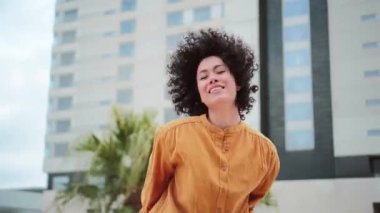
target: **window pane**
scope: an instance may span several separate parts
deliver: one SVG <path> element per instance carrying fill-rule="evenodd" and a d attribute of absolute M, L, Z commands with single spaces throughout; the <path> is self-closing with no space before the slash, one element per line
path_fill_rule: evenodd
<path fill-rule="evenodd" d="M 122 81 L 127 80 L 132 80 L 133 66 L 134 65 L 122 65 L 124 66 L 120 66 L 118 70 L 118 80 Z"/>
<path fill-rule="evenodd" d="M 206 7 L 200 7 L 195 9 L 194 12 L 194 21 L 196 22 L 200 22 L 209 20 L 211 17 L 211 11 L 209 6 L 204 6 Z"/>
<path fill-rule="evenodd" d="M 44 155 L 45 153 L 45 158 L 49 158 L 53 157 L 53 148 L 54 150 L 53 144 L 49 143 L 46 143 L 45 146 L 45 151 Z"/>
<path fill-rule="evenodd" d="M 78 12 L 75 8 L 74 10 L 68 10 L 64 12 L 64 16 L 63 18 L 64 22 L 68 22 L 75 21 L 78 17 Z"/>
<path fill-rule="evenodd" d="M 309 103 L 298 103 L 296 104 L 288 104 L 285 106 L 286 110 L 286 120 L 290 121 L 309 120 L 313 118 L 312 113 L 312 105 Z"/>
<path fill-rule="evenodd" d="M 368 78 L 376 77 L 380 77 L 380 70 L 368 70 L 364 72 L 364 76 Z"/>
<path fill-rule="evenodd" d="M 122 11 L 134 11 L 136 8 L 136 0 L 123 0 L 122 3 Z"/>
<path fill-rule="evenodd" d="M 123 104 L 128 104 L 132 103 L 133 97 L 133 93 L 132 89 L 122 89 L 124 90 L 119 90 L 117 93 L 117 102 Z"/>
<path fill-rule="evenodd" d="M 309 1 L 307 0 L 297 0 L 293 1 L 283 1 L 284 5 L 283 6 L 283 12 L 285 17 L 299 16 L 300 15 L 308 14 L 309 6 Z"/>
<path fill-rule="evenodd" d="M 367 135 L 370 136 L 380 136 L 380 129 L 371 129 L 367 131 Z"/>
<path fill-rule="evenodd" d="M 362 21 L 370 21 L 378 19 L 377 18 L 376 14 L 365 14 L 367 15 L 362 15 L 361 18 Z"/>
<path fill-rule="evenodd" d="M 182 34 L 176 34 L 178 35 L 173 35 L 167 36 L 166 41 L 166 49 L 169 51 L 175 50 L 177 47 L 177 46 L 182 39 Z"/>
<path fill-rule="evenodd" d="M 57 157 L 65 157 L 67 155 L 68 149 L 68 144 L 66 143 L 55 143 L 54 146 L 54 156 Z"/>
<path fill-rule="evenodd" d="M 380 46 L 380 42 L 365 42 L 367 43 L 363 43 L 362 46 L 365 50 L 366 49 L 379 48 Z"/>
<path fill-rule="evenodd" d="M 124 20 L 126 21 L 122 21 L 120 25 L 120 30 L 122 34 L 127 34 L 135 32 L 135 28 L 136 24 L 135 20 Z"/>
<path fill-rule="evenodd" d="M 71 51 L 72 52 L 65 52 L 61 54 L 60 63 L 61 65 L 65 65 L 64 66 L 73 64 L 75 60 L 75 52 Z"/>
<path fill-rule="evenodd" d="M 112 15 L 116 13 L 116 11 L 112 9 L 110 10 L 108 10 L 104 12 L 104 15 Z"/>
<path fill-rule="evenodd" d="M 366 105 L 369 106 L 380 106 L 380 99 L 368 99 L 370 100 L 366 100 Z"/>
<path fill-rule="evenodd" d="M 285 52 L 285 65 L 286 67 L 290 67 L 305 66 L 310 65 L 310 60 L 309 49 L 300 49 L 302 50 L 297 50 L 293 51 Z"/>
<path fill-rule="evenodd" d="M 290 78 L 286 79 L 285 83 L 286 87 L 286 93 L 297 93 L 310 92 L 311 90 L 311 83 L 312 85 L 311 78 L 308 76 L 304 76 L 302 77 L 298 77 Z"/>
<path fill-rule="evenodd" d="M 62 38 L 61 42 L 64 44 L 67 43 L 71 43 L 75 42 L 76 38 L 76 31 L 74 30 L 70 30 L 72 31 L 67 31 L 62 33 Z"/>
<path fill-rule="evenodd" d="M 178 117 L 178 116 L 175 111 L 171 108 L 168 108 L 164 110 L 164 122 L 166 122 L 177 119 Z"/>
<path fill-rule="evenodd" d="M 70 120 L 60 120 L 56 122 L 56 131 L 57 133 L 61 133 L 68 132 L 70 129 L 71 124 Z"/>
<path fill-rule="evenodd" d="M 119 53 L 121 57 L 132 57 L 134 54 L 134 43 L 130 42 L 125 43 L 121 44 L 119 49 Z"/>
<path fill-rule="evenodd" d="M 178 11 L 174 12 L 171 12 L 167 14 L 167 26 L 171 27 L 174 26 L 178 26 L 183 24 L 183 15 L 182 11 Z"/>
<path fill-rule="evenodd" d="M 59 99 L 58 97 L 58 101 L 57 108 L 59 110 L 66 110 L 71 108 L 72 106 L 72 97 L 60 97 Z"/>
<path fill-rule="evenodd" d="M 177 3 L 183 1 L 181 0 L 167 0 L 169 4 L 170 3 Z"/>
<path fill-rule="evenodd" d="M 52 189 L 55 190 L 60 190 L 65 188 L 67 184 L 69 184 L 70 179 L 68 175 L 58 175 L 60 176 L 56 175 L 58 176 L 53 176 L 52 179 Z"/>
<path fill-rule="evenodd" d="M 310 130 L 299 130 L 295 131 L 287 131 L 286 146 L 286 150 L 289 151 L 306 150 L 310 150 L 314 149 L 314 133 Z"/>
<path fill-rule="evenodd" d="M 296 41 L 300 41 L 309 39 L 309 30 L 308 25 L 304 24 L 302 25 L 292 26 L 288 27 L 284 27 L 284 37 L 285 41 L 292 41 L 290 42 Z"/>
<path fill-rule="evenodd" d="M 58 87 L 63 88 L 67 87 L 71 87 L 73 84 L 73 74 L 62 74 L 64 75 L 60 75 L 58 79 Z"/>

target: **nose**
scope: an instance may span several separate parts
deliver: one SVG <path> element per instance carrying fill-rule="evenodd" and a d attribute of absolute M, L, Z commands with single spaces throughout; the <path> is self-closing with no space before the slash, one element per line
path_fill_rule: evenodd
<path fill-rule="evenodd" d="M 219 81 L 215 78 L 213 76 L 210 80 L 209 84 L 214 84 Z"/>

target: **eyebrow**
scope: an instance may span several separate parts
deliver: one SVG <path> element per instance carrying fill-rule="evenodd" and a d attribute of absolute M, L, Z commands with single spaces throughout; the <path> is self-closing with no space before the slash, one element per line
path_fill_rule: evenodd
<path fill-rule="evenodd" d="M 218 69 L 216 68 L 223 66 L 227 66 L 223 64 L 217 64 L 219 65 L 215 65 L 213 68 L 213 70 Z M 204 70 L 200 70 L 198 73 L 200 74 L 208 71 L 206 70 L 208 69 L 202 69 Z"/>

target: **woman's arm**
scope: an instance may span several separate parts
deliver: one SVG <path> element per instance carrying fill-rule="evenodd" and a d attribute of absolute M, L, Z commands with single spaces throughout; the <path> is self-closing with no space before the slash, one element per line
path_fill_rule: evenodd
<path fill-rule="evenodd" d="M 279 158 L 276 149 L 272 143 L 270 147 L 269 152 L 267 152 L 267 157 L 265 160 L 268 166 L 267 172 L 266 174 L 258 186 L 250 193 L 249 200 L 249 207 L 250 213 L 258 203 L 268 192 L 272 184 L 275 180 L 279 172 L 280 164 Z"/>
<path fill-rule="evenodd" d="M 150 211 L 156 204 L 159 200 L 161 196 L 167 188 L 170 181 L 173 175 L 174 171 L 174 167 L 171 160 L 173 153 L 174 147 L 173 143 L 174 137 L 169 136 L 166 130 L 164 134 L 162 131 L 157 131 L 154 141 L 152 152 L 150 158 L 146 177 L 144 185 L 141 196 L 142 208 L 139 213 L 145 213 Z"/>

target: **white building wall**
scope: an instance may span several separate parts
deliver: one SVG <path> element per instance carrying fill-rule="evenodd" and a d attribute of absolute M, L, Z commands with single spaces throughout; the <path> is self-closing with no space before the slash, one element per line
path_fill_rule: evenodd
<path fill-rule="evenodd" d="M 365 77 L 365 71 L 372 70 L 380 70 L 380 2 L 372 0 L 329 0 L 328 2 L 330 53 L 332 96 L 333 118 L 334 144 L 335 156 L 371 155 L 380 153 L 380 135 L 374 136 L 368 135 L 369 129 L 376 129 L 380 132 L 380 103 L 375 106 L 367 106 L 366 101 L 370 99 L 380 99 L 380 77 Z M 363 46 L 369 42 L 378 42 L 377 47 L 367 48 Z M 363 16 L 368 15 L 373 13 L 376 17 L 372 20 L 363 20 Z"/>
<path fill-rule="evenodd" d="M 342 212 L 347 213 L 370 213 L 374 212 L 373 203 L 380 203 L 380 178 L 351 178 L 349 179 L 331 179 L 309 180 L 301 180 L 279 181 L 275 182 L 271 189 L 274 199 L 277 203 L 277 207 L 272 207 L 268 208 L 260 205 L 254 213 L 293 213 L 297 212 L 304 213 L 338 213 Z"/>

